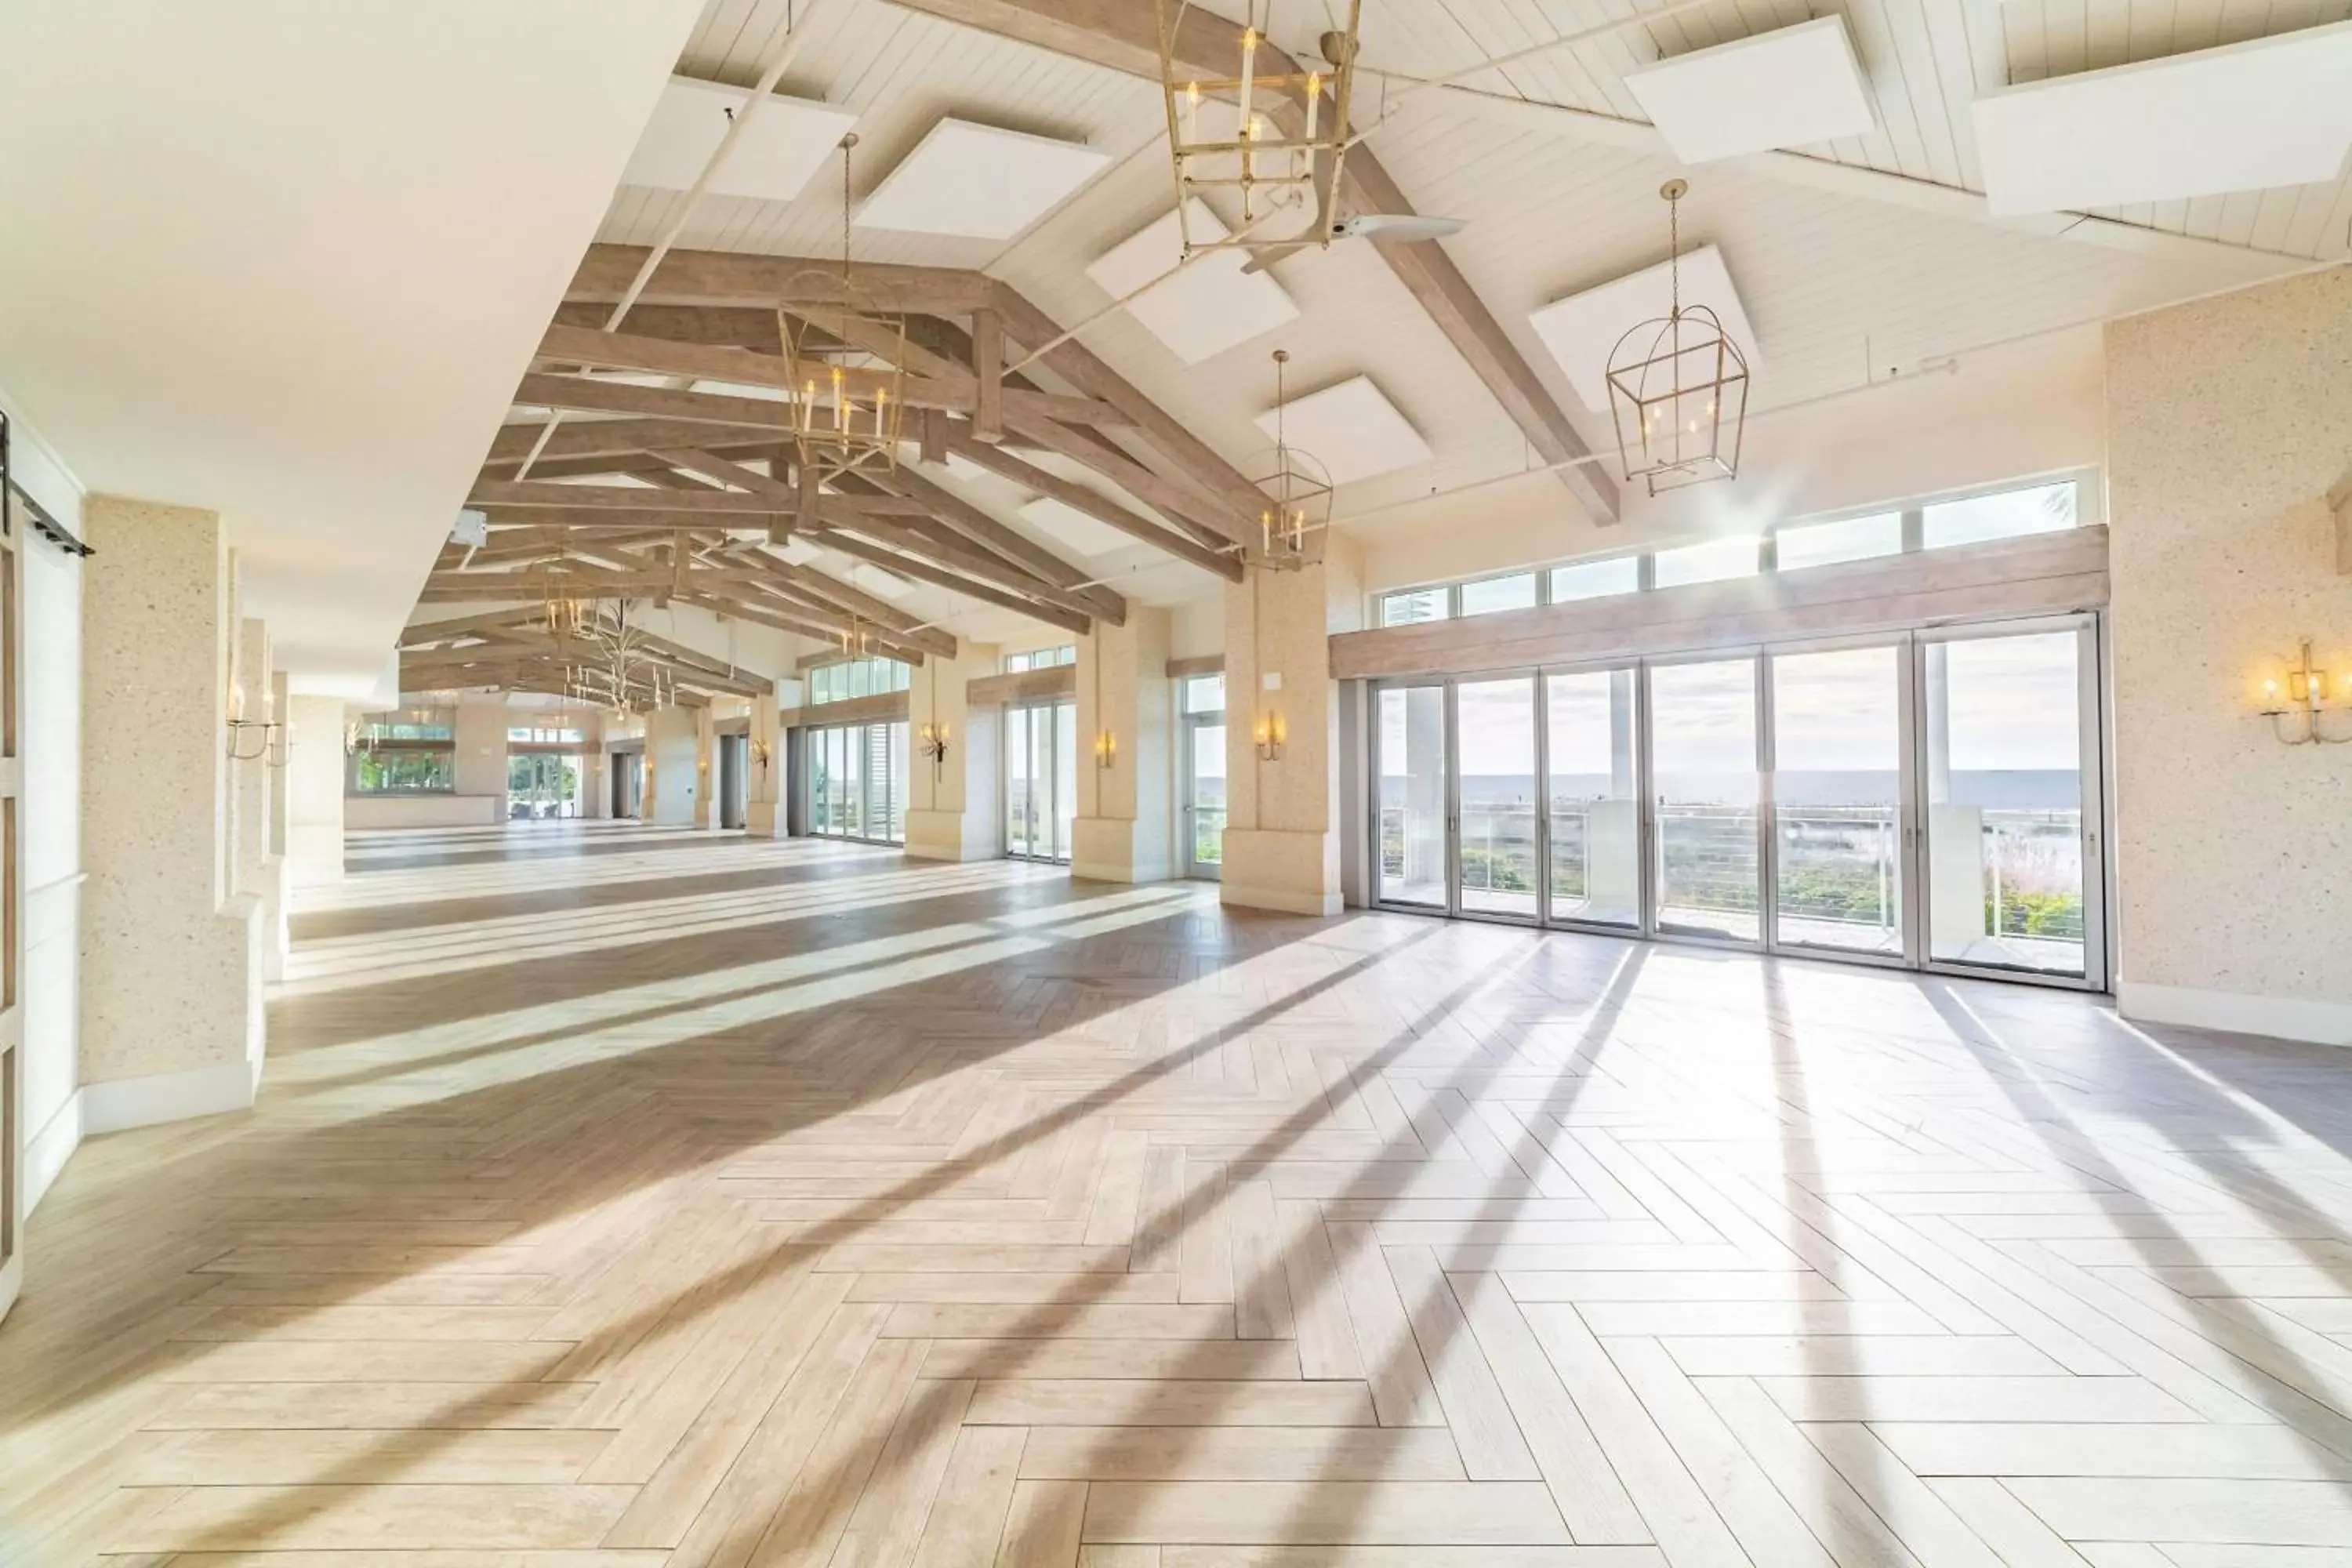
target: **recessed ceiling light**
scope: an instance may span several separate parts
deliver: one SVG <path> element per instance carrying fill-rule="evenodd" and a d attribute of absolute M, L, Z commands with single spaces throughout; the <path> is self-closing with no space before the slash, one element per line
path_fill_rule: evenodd
<path fill-rule="evenodd" d="M 1427 460 L 1433 455 L 1425 441 L 1367 374 L 1359 375 L 1282 405 L 1283 437 L 1290 447 L 1323 463 L 1334 485 L 1369 478 Z M 1276 414 L 1271 409 L 1255 421 L 1270 440 L 1276 433 Z"/>
<path fill-rule="evenodd" d="M 1868 135 L 1877 128 L 1874 110 L 1842 16 L 1830 16 L 1672 58 L 1626 76 L 1627 86 L 1680 161 L 1686 164 L 1778 149 L 1810 146 L 1843 137 Z"/>
<path fill-rule="evenodd" d="M 1531 314 L 1529 320 L 1585 405 L 1598 414 L 1608 411 L 1607 369 L 1612 353 L 1625 333 L 1643 322 L 1666 317 L 1671 308 L 1673 287 L 1668 262 L 1658 265 L 1552 302 Z M 1725 330 L 1746 355 L 1752 373 L 1759 360 L 1755 336 L 1718 247 L 1709 245 L 1681 255 L 1681 295 L 1684 306 L 1705 305 L 1715 311 Z"/>
<path fill-rule="evenodd" d="M 1245 256 L 1237 250 L 1208 254 L 1125 306 L 1126 311 L 1188 364 L 1197 363 L 1297 318 L 1299 310 L 1288 294 L 1269 273 L 1244 273 Z M 1182 258 L 1182 230 L 1173 210 L 1098 258 L 1086 271 L 1112 298 L 1120 298 L 1175 268 Z M 1210 240 L 1225 237 L 1229 231 L 1204 204 L 1192 198 L 1184 214 L 1196 237 Z"/>
<path fill-rule="evenodd" d="M 856 121 L 854 111 L 773 94 L 747 126 L 708 188 L 712 194 L 786 201 L 797 197 L 834 154 L 842 137 Z M 691 188 L 749 96 L 748 89 L 675 76 L 668 82 L 623 174 L 622 184 L 676 190 Z"/>
<path fill-rule="evenodd" d="M 2186 54 L 2012 86 L 1975 99 L 1972 110 L 1990 210 L 2000 216 L 2118 205 L 2336 181 L 2352 142 L 2352 20 Z"/>
<path fill-rule="evenodd" d="M 1109 155 L 1081 144 L 1000 130 L 950 118 L 941 120 L 858 207 L 855 221 L 859 226 L 976 238 L 1003 239 L 1017 235 L 1089 180 L 1109 162 Z"/>

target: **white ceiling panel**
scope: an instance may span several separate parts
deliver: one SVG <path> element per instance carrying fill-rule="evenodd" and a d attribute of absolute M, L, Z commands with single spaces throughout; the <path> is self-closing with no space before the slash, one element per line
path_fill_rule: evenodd
<path fill-rule="evenodd" d="M 709 188 L 715 195 L 788 201 L 798 195 L 835 154 L 840 140 L 856 121 L 855 112 L 798 99 L 772 96 L 750 122 Z M 624 172 L 622 184 L 681 191 L 690 189 L 725 134 L 730 119 L 750 96 L 747 89 L 672 76 Z"/>
<path fill-rule="evenodd" d="M 1284 405 L 1279 411 L 1285 441 L 1324 464 L 1333 484 L 1344 484 L 1426 461 L 1433 455 L 1426 442 L 1368 375 L 1360 375 Z M 1257 418 L 1257 426 L 1271 439 L 1277 431 L 1277 411 L 1270 410 Z"/>
<path fill-rule="evenodd" d="M 1007 239 L 1020 233 L 1098 174 L 1109 161 L 1109 154 L 1087 146 L 945 118 L 940 120 L 859 207 L 855 222 L 862 227 L 987 239 Z"/>
<path fill-rule="evenodd" d="M 1607 371 L 1611 354 L 1625 333 L 1646 321 L 1666 318 L 1675 294 L 1668 262 L 1661 264 L 1558 300 L 1533 312 L 1528 319 L 1585 405 L 1595 413 L 1607 412 Z M 1755 335 L 1718 248 L 1709 244 L 1680 258 L 1680 293 L 1685 306 L 1702 305 L 1713 310 L 1754 371 L 1759 360 Z"/>
<path fill-rule="evenodd" d="M 1876 117 L 1843 17 L 1830 16 L 1682 55 L 1628 76 L 1626 84 L 1681 162 L 1692 163 L 1868 135 L 1877 130 Z"/>
<path fill-rule="evenodd" d="M 1138 542 L 1129 535 L 1057 500 L 1042 496 L 1022 506 L 1020 515 L 1042 531 L 1086 558 L 1102 555 Z"/>
<path fill-rule="evenodd" d="M 868 563 L 859 563 L 851 568 L 847 574 L 850 582 L 868 592 L 883 597 L 894 599 L 905 597 L 913 591 L 913 584 L 894 574 Z"/>
<path fill-rule="evenodd" d="M 2180 55 L 2029 82 L 1977 98 L 1972 110 L 1990 209 L 2006 215 L 2167 201 L 2336 180 L 2352 144 L 2352 21 Z"/>
<path fill-rule="evenodd" d="M 1236 251 L 1208 254 L 1127 305 L 1128 313 L 1187 364 L 1195 364 L 1297 319 L 1298 306 L 1270 273 L 1245 274 L 1245 256 Z M 1182 237 L 1178 214 L 1172 210 L 1096 259 L 1087 268 L 1087 275 L 1113 298 L 1122 297 L 1167 272 L 1182 258 Z M 1185 216 L 1196 237 L 1204 241 L 1224 238 L 1230 230 L 1196 197 L 1188 202 Z"/>

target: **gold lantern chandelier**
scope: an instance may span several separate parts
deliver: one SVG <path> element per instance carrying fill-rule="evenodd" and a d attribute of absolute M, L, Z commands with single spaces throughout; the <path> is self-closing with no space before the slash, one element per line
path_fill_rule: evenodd
<path fill-rule="evenodd" d="M 790 384 L 787 407 L 796 458 L 822 479 L 848 472 L 889 472 L 897 468 L 903 408 L 907 326 L 903 313 L 877 309 L 879 300 L 854 273 L 851 256 L 852 153 L 859 139 L 854 132 L 842 138 L 842 240 L 840 273 L 803 273 L 792 282 L 793 298 L 838 300 L 840 331 L 782 309 L 777 314 Z"/>
<path fill-rule="evenodd" d="M 1246 0 L 1238 51 L 1227 76 L 1200 77 L 1179 38 L 1191 0 L 1154 0 L 1157 38 L 1185 258 L 1205 249 L 1260 249 L 1250 232 L 1273 212 L 1297 208 L 1310 216 L 1307 243 L 1326 243 L 1336 228 L 1339 166 L 1351 138 L 1349 112 L 1361 0 L 1348 0 L 1344 26 L 1323 34 L 1318 44 L 1327 64 L 1301 71 L 1267 41 L 1275 0 Z M 1212 191 L 1235 195 L 1241 220 L 1236 231 L 1195 237 L 1192 202 Z"/>
<path fill-rule="evenodd" d="M 1670 209 L 1670 313 L 1635 326 L 1621 338 L 1609 357 L 1607 379 L 1612 421 L 1627 482 L 1644 481 L 1651 495 L 1738 475 L 1749 374 L 1746 357 L 1707 305 L 1684 305 L 1679 292 L 1679 201 L 1687 192 L 1687 184 L 1677 177 L 1660 188 Z"/>
<path fill-rule="evenodd" d="M 1276 372 L 1276 447 L 1253 464 L 1246 477 L 1267 497 L 1261 510 L 1261 562 L 1279 569 L 1296 569 L 1321 561 L 1327 541 L 1334 489 L 1328 468 L 1318 459 L 1287 443 L 1285 418 L 1285 371 L 1289 356 L 1286 350 L 1276 350 L 1272 355 Z"/>

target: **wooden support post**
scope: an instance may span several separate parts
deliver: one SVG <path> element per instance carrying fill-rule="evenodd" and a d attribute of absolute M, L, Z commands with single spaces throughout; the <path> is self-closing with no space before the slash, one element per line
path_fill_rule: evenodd
<path fill-rule="evenodd" d="M 948 447 L 948 415 L 944 409 L 929 408 L 921 411 L 920 440 L 920 458 L 923 462 L 937 464 L 945 463 Z"/>
<path fill-rule="evenodd" d="M 973 356 L 978 390 L 973 426 L 975 439 L 993 445 L 1003 437 L 1003 338 L 1000 318 L 993 309 L 976 310 L 971 315 Z"/>
<path fill-rule="evenodd" d="M 797 487 L 797 504 L 794 529 L 803 533 L 810 531 L 817 521 L 819 506 L 820 482 L 816 467 L 803 458 L 795 466 L 795 479 Z"/>

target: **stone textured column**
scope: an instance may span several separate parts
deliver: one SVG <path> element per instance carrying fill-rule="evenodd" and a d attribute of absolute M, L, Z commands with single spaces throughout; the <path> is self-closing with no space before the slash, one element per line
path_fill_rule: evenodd
<path fill-rule="evenodd" d="M 782 805 L 785 774 L 785 752 L 776 699 L 772 692 L 754 699 L 751 717 L 746 836 L 770 838 L 784 836 L 786 829 L 785 814 Z"/>
<path fill-rule="evenodd" d="M 1000 709 L 970 709 L 965 697 L 968 680 L 997 672 L 999 651 L 995 645 L 963 643 L 956 658 L 931 657 L 911 675 L 909 693 L 909 788 L 906 851 L 910 858 L 958 861 L 992 858 L 1003 853 L 999 801 Z M 924 754 L 925 727 L 943 725 L 949 751 L 938 763 Z"/>
<path fill-rule="evenodd" d="M 1343 902 L 1337 835 L 1336 707 L 1329 673 L 1327 613 L 1327 568 L 1319 564 L 1291 572 L 1251 568 L 1244 581 L 1225 590 L 1224 625 L 1229 802 L 1220 897 L 1224 904 L 1298 913 L 1336 914 Z M 1279 735 L 1279 756 L 1262 758 L 1255 735 L 1263 722 Z"/>
<path fill-rule="evenodd" d="M 286 772 L 287 872 L 289 885 L 295 889 L 337 882 L 343 879 L 343 810 L 345 782 L 344 729 L 347 710 L 341 698 L 296 695 L 289 700 L 289 750 Z"/>
<path fill-rule="evenodd" d="M 81 1064 L 86 1125 L 91 1132 L 247 1107 L 260 1077 L 264 1045 L 258 901 L 236 887 L 235 797 L 226 734 L 237 625 L 235 566 L 215 512 L 95 495 L 83 510 L 84 532 L 106 563 L 85 577 L 83 851 L 87 872 L 81 945 Z"/>
<path fill-rule="evenodd" d="M 1079 747 L 1073 853 L 1073 874 L 1103 881 L 1140 882 L 1164 879 L 1175 873 L 1170 863 L 1171 721 L 1168 662 L 1169 618 L 1165 610 L 1132 605 L 1124 627 L 1100 623 L 1077 643 L 1076 721 Z M 1107 766 L 1098 748 L 1107 734 L 1111 747 Z"/>

